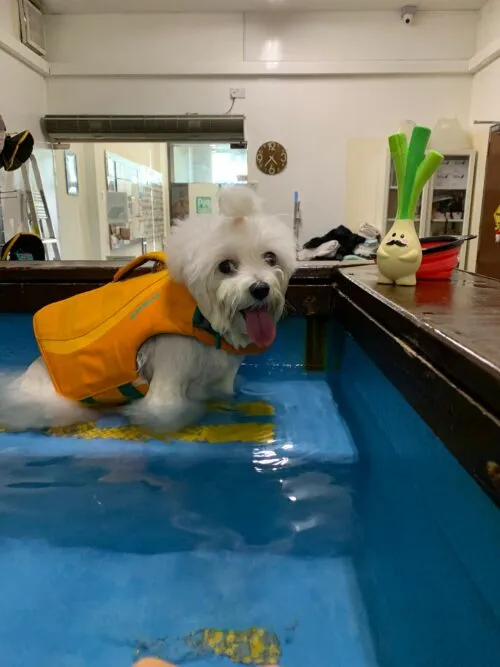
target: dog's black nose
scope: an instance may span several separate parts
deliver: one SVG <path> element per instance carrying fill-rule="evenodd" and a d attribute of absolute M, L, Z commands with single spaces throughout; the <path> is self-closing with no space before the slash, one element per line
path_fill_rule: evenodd
<path fill-rule="evenodd" d="M 264 300 L 268 296 L 270 289 L 269 285 L 265 282 L 255 282 L 250 286 L 249 290 L 251 295 L 256 299 L 260 301 Z"/>

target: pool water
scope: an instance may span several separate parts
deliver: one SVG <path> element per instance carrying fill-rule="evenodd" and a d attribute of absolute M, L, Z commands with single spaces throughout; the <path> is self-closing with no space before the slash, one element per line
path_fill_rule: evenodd
<path fill-rule="evenodd" d="M 243 368 L 234 405 L 215 406 L 199 429 L 177 435 L 170 441 L 142 442 L 117 419 L 103 419 L 90 431 L 43 434 L 0 434 L 0 656 L 8 667 L 129 667 L 137 658 L 155 654 L 177 664 L 198 667 L 236 664 L 199 641 L 201 629 L 232 631 L 262 628 L 278 647 L 280 667 L 495 667 L 500 655 L 500 597 L 496 592 L 496 567 L 500 559 L 498 512 L 425 424 L 350 337 L 332 323 L 328 372 L 307 374 L 303 368 L 305 321 L 292 318 L 285 322 L 273 351 Z M 4 316 L 0 318 L 0 346 L 6 366 L 24 366 L 36 354 L 27 317 Z"/>

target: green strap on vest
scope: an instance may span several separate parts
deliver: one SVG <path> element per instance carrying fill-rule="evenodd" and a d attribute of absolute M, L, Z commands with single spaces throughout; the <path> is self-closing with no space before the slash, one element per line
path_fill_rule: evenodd
<path fill-rule="evenodd" d="M 221 349 L 222 341 L 222 336 L 212 328 L 209 321 L 205 318 L 201 312 L 198 307 L 197 307 L 193 315 L 192 323 L 193 327 L 200 329 L 212 335 L 215 339 L 215 345 L 216 349 Z"/>
<path fill-rule="evenodd" d="M 124 398 L 126 398 L 128 402 L 141 399 L 145 397 L 131 382 L 126 384 L 122 385 L 117 388 Z M 91 405 L 95 406 L 100 404 L 99 400 L 98 400 L 93 397 L 86 397 L 79 402 L 87 405 Z"/>

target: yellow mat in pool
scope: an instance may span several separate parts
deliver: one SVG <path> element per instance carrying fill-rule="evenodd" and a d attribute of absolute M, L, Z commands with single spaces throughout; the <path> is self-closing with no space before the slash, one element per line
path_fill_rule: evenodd
<path fill-rule="evenodd" d="M 263 444 L 273 441 L 275 437 L 275 428 L 273 422 L 242 422 L 198 425 L 186 428 L 181 431 L 162 434 L 152 433 L 146 429 L 135 425 L 126 424 L 109 426 L 101 426 L 96 422 L 88 422 L 83 424 L 47 429 L 44 433 L 51 436 L 60 437 L 70 437 L 89 440 L 100 439 L 107 439 L 142 442 L 154 440 L 165 442 L 179 441 L 194 442 L 202 442 L 212 444 L 220 444 L 232 442 Z M 258 401 L 241 403 L 231 406 L 219 403 L 211 404 L 210 412 L 226 412 L 230 410 L 244 417 L 271 417 L 275 414 L 273 406 L 265 402 Z M 0 428 L 0 432 L 6 432 L 6 429 Z"/>

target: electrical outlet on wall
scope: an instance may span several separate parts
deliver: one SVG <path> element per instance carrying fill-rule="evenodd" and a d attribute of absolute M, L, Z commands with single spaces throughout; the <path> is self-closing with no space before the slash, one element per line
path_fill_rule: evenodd
<path fill-rule="evenodd" d="M 230 98 L 234 100 L 235 99 L 246 99 L 246 92 L 245 88 L 230 88 Z"/>

